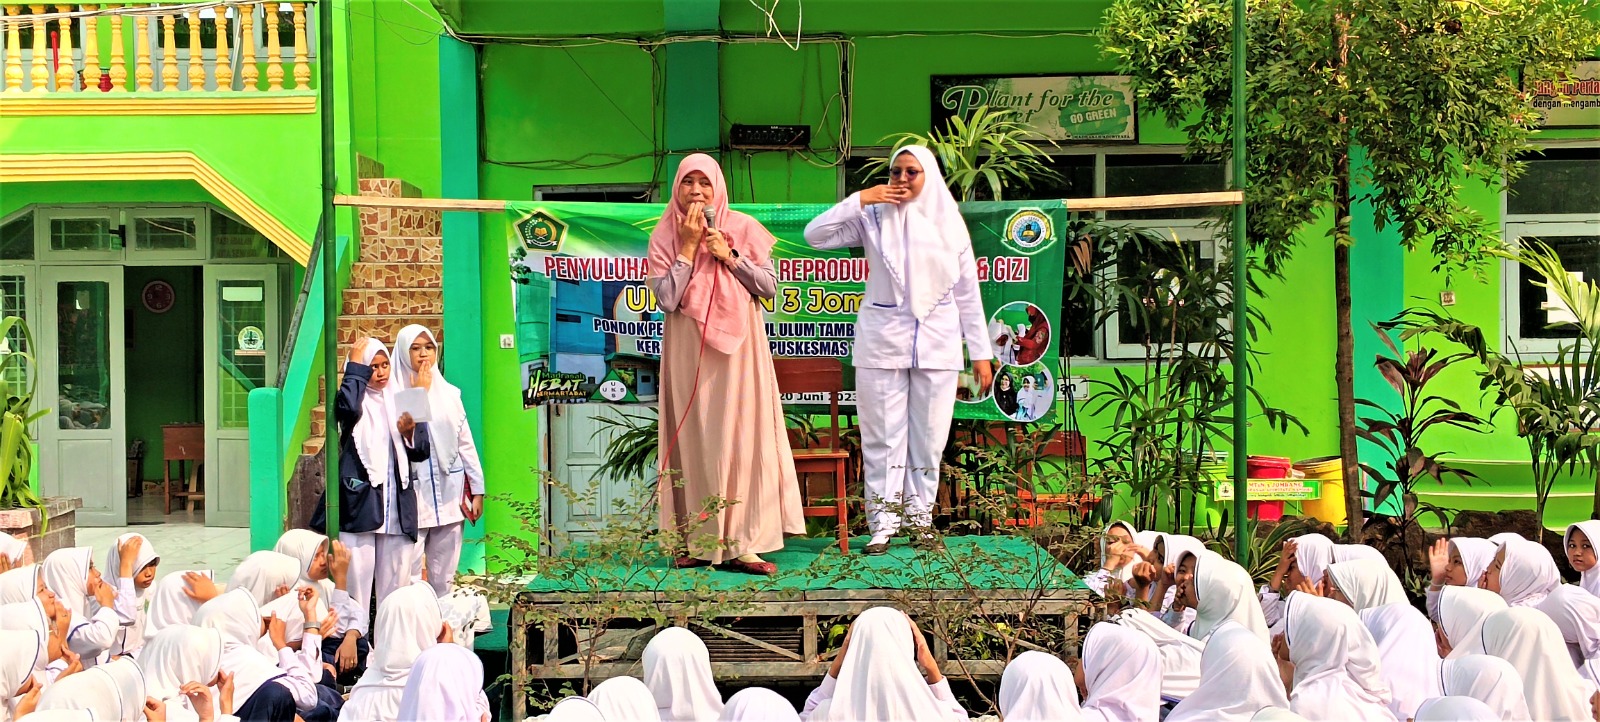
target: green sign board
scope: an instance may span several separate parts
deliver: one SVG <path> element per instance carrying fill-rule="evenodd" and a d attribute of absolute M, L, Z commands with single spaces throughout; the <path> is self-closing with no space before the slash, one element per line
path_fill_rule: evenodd
<path fill-rule="evenodd" d="M 1532 95 L 1532 104 L 1543 116 L 1542 124 L 1546 127 L 1600 128 L 1600 60 L 1592 59 L 1576 63 L 1572 70 L 1557 78 L 1536 80 L 1528 83 L 1524 86 Z"/>
<path fill-rule="evenodd" d="M 1320 499 L 1320 482 L 1312 479 L 1249 479 L 1248 497 L 1249 501 L 1296 501 Z M 1217 501 L 1228 501 L 1234 499 L 1234 484 L 1230 479 L 1216 482 L 1213 499 Z"/>
<path fill-rule="evenodd" d="M 1038 76 L 931 76 L 932 119 L 934 128 L 941 127 L 952 117 L 967 118 L 979 106 L 1014 111 L 1020 121 L 1045 138 L 1055 141 L 1137 141 L 1136 114 L 1131 79 L 1126 76 L 1094 75 L 1042 75 Z"/>

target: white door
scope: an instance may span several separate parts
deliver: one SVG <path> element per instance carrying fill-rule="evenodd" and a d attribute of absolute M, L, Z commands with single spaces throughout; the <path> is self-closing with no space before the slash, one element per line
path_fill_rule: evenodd
<path fill-rule="evenodd" d="M 548 506 L 545 516 L 552 553 L 559 553 L 566 543 L 593 540 L 613 515 L 625 515 L 636 518 L 616 523 L 644 529 L 653 528 L 653 522 L 640 516 L 655 477 L 653 466 L 644 479 L 614 479 L 603 472 L 606 448 L 619 432 L 619 428 L 601 419 L 623 420 L 623 416 L 654 418 L 655 410 L 649 407 L 593 404 L 553 405 L 548 415 L 551 432 L 550 488 L 545 496 Z"/>
<path fill-rule="evenodd" d="M 207 526 L 248 527 L 250 522 L 250 478 L 248 424 L 248 396 L 252 390 L 275 385 L 280 355 L 280 340 L 277 265 L 215 265 L 204 267 L 204 339 L 206 459 L 204 466 L 206 517 Z"/>
<path fill-rule="evenodd" d="M 57 413 L 40 420 L 40 484 L 44 496 L 71 496 L 83 499 L 76 518 L 80 526 L 120 526 L 126 522 L 126 478 L 125 367 L 123 273 L 121 266 L 80 266 L 42 266 L 40 272 L 42 319 L 39 336 L 42 349 L 56 349 L 57 364 L 40 364 L 40 407 L 55 409 Z"/>

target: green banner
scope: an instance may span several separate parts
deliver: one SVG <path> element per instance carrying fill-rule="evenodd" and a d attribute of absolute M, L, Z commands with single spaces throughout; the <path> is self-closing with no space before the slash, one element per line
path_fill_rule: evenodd
<path fill-rule="evenodd" d="M 1099 75 L 1040 75 L 1036 76 L 931 76 L 932 128 L 945 127 L 951 117 L 968 118 L 977 107 L 1012 110 L 1020 121 L 1042 137 L 1054 141 L 1137 141 L 1135 104 L 1131 80 L 1128 76 Z"/>
<path fill-rule="evenodd" d="M 648 237 L 664 208 L 658 204 L 520 202 L 508 204 L 508 245 L 525 409 L 546 403 L 650 403 L 657 397 L 662 314 L 646 282 Z M 1064 251 L 1057 234 L 1066 224 L 1066 210 L 1057 203 L 963 203 L 962 211 L 972 237 L 989 331 L 998 361 L 995 393 L 981 394 L 971 372 L 962 372 L 956 417 L 1022 421 L 1047 421 L 1053 413 L 1060 373 L 1058 352 Z M 772 354 L 781 357 L 836 357 L 848 366 L 868 264 L 858 251 L 815 251 L 802 239 L 805 225 L 829 206 L 817 204 L 754 204 L 733 207 L 758 219 L 778 240 L 772 253 L 778 277 L 778 297 L 765 305 Z M 789 404 L 822 402 L 819 396 L 784 398 Z M 854 391 L 848 389 L 842 402 L 854 404 Z"/>

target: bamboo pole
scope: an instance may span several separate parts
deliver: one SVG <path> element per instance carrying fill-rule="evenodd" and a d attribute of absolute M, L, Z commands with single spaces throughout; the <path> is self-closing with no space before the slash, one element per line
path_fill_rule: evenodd
<path fill-rule="evenodd" d="M 1237 206 L 1243 203 L 1242 191 L 1225 191 L 1218 192 L 1073 199 L 1056 201 L 1072 212 L 1090 212 L 1199 207 Z M 480 212 L 498 212 L 506 210 L 509 201 L 498 200 L 423 198 L 399 198 L 339 195 L 334 198 L 335 205 L 355 207 Z"/>

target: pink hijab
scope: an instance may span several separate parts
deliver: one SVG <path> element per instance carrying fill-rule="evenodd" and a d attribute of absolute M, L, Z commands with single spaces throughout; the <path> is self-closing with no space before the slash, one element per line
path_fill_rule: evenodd
<path fill-rule="evenodd" d="M 676 190 L 686 175 L 699 170 L 710 179 L 714 188 L 714 200 L 708 207 L 715 209 L 716 226 L 740 255 L 758 266 L 768 263 L 775 240 L 758 221 L 744 213 L 729 211 L 727 186 L 718 162 L 709 155 L 697 153 L 685 157 L 679 164 L 672 186 L 673 196 L 651 234 L 648 275 L 653 278 L 665 277 L 678 256 L 679 246 L 677 232 L 687 210 L 676 198 Z M 749 331 L 749 314 L 754 313 L 755 301 L 731 272 L 709 253 L 702 251 L 695 256 L 693 273 L 678 310 L 699 322 L 707 343 L 721 353 L 728 354 L 738 349 Z"/>

